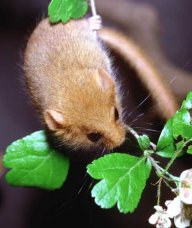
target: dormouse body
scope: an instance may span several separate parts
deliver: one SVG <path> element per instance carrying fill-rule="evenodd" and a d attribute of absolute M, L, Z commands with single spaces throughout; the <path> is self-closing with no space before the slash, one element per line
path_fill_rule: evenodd
<path fill-rule="evenodd" d="M 87 149 L 93 146 L 103 146 L 106 148 L 111 149 L 122 144 L 125 138 L 125 132 L 121 118 L 122 114 L 121 105 L 118 96 L 116 84 L 111 71 L 110 60 L 105 49 L 103 47 L 96 34 L 91 27 L 94 23 L 90 19 L 72 20 L 65 24 L 60 24 L 51 25 L 47 19 L 43 19 L 38 25 L 29 39 L 26 49 L 24 59 L 24 68 L 25 76 L 28 88 L 33 101 L 42 118 L 50 131 L 63 143 L 74 148 L 83 148 Z"/>

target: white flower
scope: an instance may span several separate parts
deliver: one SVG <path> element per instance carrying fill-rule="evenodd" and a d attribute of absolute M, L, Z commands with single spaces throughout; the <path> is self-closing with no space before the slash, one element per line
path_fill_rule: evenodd
<path fill-rule="evenodd" d="M 175 217 L 174 218 L 174 223 L 177 228 L 183 228 L 190 227 L 190 220 L 186 219 L 182 213 L 181 215 L 179 215 Z"/>
<path fill-rule="evenodd" d="M 154 207 L 156 211 L 152 216 L 151 214 L 151 216 L 148 221 L 149 221 L 150 224 L 155 225 L 156 225 L 156 228 L 170 228 L 171 226 L 171 222 L 167 213 L 161 206 L 156 206 Z"/>
<path fill-rule="evenodd" d="M 174 218 L 174 223 L 177 228 L 182 228 L 189 227 L 190 225 L 190 220 L 185 218 L 184 213 L 183 207 L 183 203 L 180 198 L 180 196 L 178 196 L 171 201 L 166 201 L 165 204 L 167 207 L 167 213 L 170 218 Z"/>
<path fill-rule="evenodd" d="M 180 177 L 179 194 L 181 201 L 186 204 L 191 205 L 192 203 L 192 169 L 188 169 L 190 170 L 186 170 L 181 173 Z"/>
<path fill-rule="evenodd" d="M 176 198 L 173 199 L 175 200 L 170 200 L 165 202 L 165 204 L 167 207 L 167 213 L 170 218 L 173 218 L 178 215 L 182 212 L 182 203 L 180 199 L 180 197 L 176 197 Z"/>

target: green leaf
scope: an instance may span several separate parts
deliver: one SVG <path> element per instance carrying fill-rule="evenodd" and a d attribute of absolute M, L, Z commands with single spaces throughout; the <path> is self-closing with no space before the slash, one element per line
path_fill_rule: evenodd
<path fill-rule="evenodd" d="M 73 0 L 74 2 L 74 8 L 73 6 L 71 13 L 72 11 L 71 16 L 72 14 L 71 18 L 76 19 L 83 17 L 86 13 L 88 9 L 88 6 L 87 1 L 83 0 L 84 1 L 80 0 Z"/>
<path fill-rule="evenodd" d="M 157 150 L 160 150 L 166 147 L 167 146 L 169 146 L 173 141 L 173 118 L 172 118 L 169 120 L 168 121 L 164 127 L 160 135 L 157 145 Z"/>
<path fill-rule="evenodd" d="M 188 149 L 187 153 L 192 155 L 192 147 L 191 145 Z"/>
<path fill-rule="evenodd" d="M 185 130 L 186 128 L 190 126 L 191 117 L 190 116 L 190 112 L 189 114 L 188 110 L 184 109 L 180 109 L 175 115 L 173 119 L 173 136 L 176 140 L 178 138 L 176 137 L 182 136 L 180 137 L 187 138 L 188 136 L 188 131 Z M 187 132 L 187 136 L 186 134 Z M 192 134 L 191 135 L 192 137 Z"/>
<path fill-rule="evenodd" d="M 192 91 L 190 91 L 187 95 L 186 99 L 183 101 L 181 109 L 182 108 L 184 108 L 188 110 L 192 109 Z"/>
<path fill-rule="evenodd" d="M 163 157 L 168 157 L 166 158 L 172 157 L 175 151 L 174 141 L 173 134 L 173 118 L 171 118 L 166 124 L 163 129 L 160 135 L 157 145 L 157 154 Z"/>
<path fill-rule="evenodd" d="M 88 9 L 88 5 L 86 0 L 52 0 L 50 4 L 49 3 L 48 11 L 49 19 L 51 23 L 56 23 L 62 21 L 60 22 L 67 23 L 71 18 L 75 19 L 78 19 L 84 16 L 86 13 Z"/>
<path fill-rule="evenodd" d="M 171 144 L 162 149 L 157 151 L 156 154 L 157 154 L 162 157 L 165 158 L 172 158 L 173 155 L 176 149 L 175 150 L 175 146 L 172 142 Z"/>
<path fill-rule="evenodd" d="M 190 146 L 190 144 L 186 144 L 191 140 L 192 140 L 192 121 L 191 116 L 189 111 L 192 107 L 192 92 L 189 92 L 186 99 L 183 101 L 181 109 L 177 111 L 175 115 L 168 121 L 163 129 L 157 144 L 157 148 L 156 153 L 161 156 L 164 157 L 172 157 L 176 151 L 180 151 L 179 156 L 183 155 L 187 150 L 185 145 Z"/>
<path fill-rule="evenodd" d="M 192 139 L 192 125 L 191 124 L 189 125 L 184 125 L 183 128 L 183 134 L 184 136 L 187 140 Z"/>
<path fill-rule="evenodd" d="M 58 153 L 50 147 L 46 139 L 46 135 L 44 131 L 39 131 L 32 134 L 14 142 L 7 149 L 3 159 L 4 166 L 11 169 L 6 175 L 6 179 L 9 184 L 16 186 L 29 186 L 38 187 L 51 190 L 60 188 L 65 181 L 68 173 L 69 167 L 69 159 L 66 157 Z"/>
<path fill-rule="evenodd" d="M 146 135 L 141 135 L 143 136 L 139 136 L 139 138 L 137 140 L 141 149 L 144 151 L 148 149 L 149 149 L 150 145 L 150 140 L 148 136 Z"/>
<path fill-rule="evenodd" d="M 91 164 L 88 164 L 87 171 L 92 178 L 102 181 L 96 184 L 92 190 L 92 195 L 95 199 L 96 204 L 103 208 L 112 208 L 117 202 L 117 206 L 120 212 L 124 213 L 133 212 L 137 207 L 144 189 L 151 170 L 151 165 L 148 163 L 146 163 L 146 157 L 137 157 L 126 154 L 114 153 L 115 154 L 106 155 L 96 160 Z"/>

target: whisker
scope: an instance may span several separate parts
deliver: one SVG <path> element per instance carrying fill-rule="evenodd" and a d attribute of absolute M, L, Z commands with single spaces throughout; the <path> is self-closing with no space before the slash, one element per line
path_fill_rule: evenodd
<path fill-rule="evenodd" d="M 57 213 L 61 211 L 65 206 L 69 204 L 69 202 L 65 201 L 67 202 L 62 202 L 62 204 L 55 209 Z"/>
<path fill-rule="evenodd" d="M 168 83 L 170 85 L 174 83 L 172 82 L 175 82 L 177 78 L 175 77 L 173 77 Z"/>
<path fill-rule="evenodd" d="M 127 125 L 132 126 L 133 126 L 133 125 L 137 120 L 143 116 L 144 116 L 144 113 L 142 113 L 138 115 L 132 120 L 131 119 L 131 123 L 127 123 Z"/>
<path fill-rule="evenodd" d="M 103 148 L 101 155 L 102 157 L 105 153 L 105 148 Z"/>
<path fill-rule="evenodd" d="M 134 114 L 137 109 L 138 111 L 138 107 L 139 109 L 151 96 L 151 94 L 147 95 L 145 99 L 143 99 L 130 113 L 126 116 L 129 117 Z M 144 113 L 152 111 L 160 106 L 161 106 L 162 102 L 158 102 L 160 103 L 157 103 L 148 108 Z M 169 85 L 172 84 L 176 79 L 177 81 L 177 77 L 172 77 L 171 81 L 170 79 L 168 83 Z M 187 61 L 184 67 L 185 68 L 191 61 L 191 59 Z M 155 90 L 155 89 L 156 88 L 152 89 Z"/>
<path fill-rule="evenodd" d="M 146 123 L 146 125 L 155 126 L 156 125 L 163 126 L 163 124 L 161 123 L 156 123 L 158 122 L 154 123 Z"/>
<path fill-rule="evenodd" d="M 142 127 L 134 127 L 134 129 L 138 129 L 146 131 L 157 132 L 155 133 L 160 133 L 161 131 L 153 129 L 146 128 Z"/>
<path fill-rule="evenodd" d="M 84 178 L 86 179 L 83 181 L 83 183 L 80 188 L 78 192 L 77 191 L 77 195 L 81 195 L 80 194 L 87 183 L 88 181 L 88 177 L 87 179 L 88 175 L 87 177 L 88 174 L 86 173 Z"/>
<path fill-rule="evenodd" d="M 92 180 L 87 189 L 87 191 L 88 193 L 94 184 L 94 180 Z"/>
<path fill-rule="evenodd" d="M 127 117 L 130 117 L 133 113 L 134 115 L 135 111 L 139 110 L 137 109 L 139 108 L 152 96 L 150 94 L 136 106 L 137 107 L 133 109 L 133 111 L 129 113 Z"/>
<path fill-rule="evenodd" d="M 185 70 L 186 70 L 186 67 L 191 63 L 191 59 L 189 59 L 184 65 L 182 69 Z"/>

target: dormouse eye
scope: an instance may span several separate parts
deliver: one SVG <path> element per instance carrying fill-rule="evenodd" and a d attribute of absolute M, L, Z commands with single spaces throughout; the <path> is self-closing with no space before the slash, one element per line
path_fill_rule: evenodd
<path fill-rule="evenodd" d="M 100 140 L 99 139 L 103 136 L 101 134 L 96 132 L 92 132 L 92 133 L 87 134 L 87 138 L 92 142 L 96 142 Z"/>
<path fill-rule="evenodd" d="M 117 109 L 117 108 L 114 109 L 114 114 L 115 120 L 116 122 L 119 118 L 119 113 Z"/>

